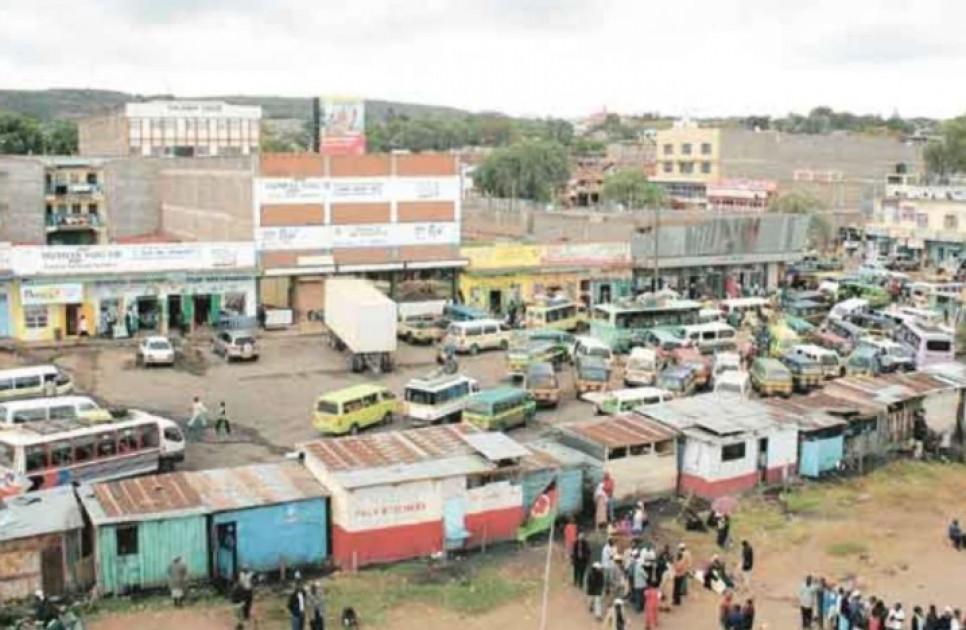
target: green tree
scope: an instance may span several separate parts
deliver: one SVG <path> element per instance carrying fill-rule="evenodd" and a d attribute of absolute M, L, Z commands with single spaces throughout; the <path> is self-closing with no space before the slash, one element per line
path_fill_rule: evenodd
<path fill-rule="evenodd" d="M 825 203 L 807 191 L 794 189 L 773 197 L 769 204 L 768 211 L 777 213 L 810 215 L 809 228 L 809 237 L 815 247 L 823 250 L 831 241 L 833 237 L 833 230 L 832 225 L 825 213 L 827 209 Z"/>
<path fill-rule="evenodd" d="M 20 155 L 44 153 L 44 134 L 40 122 L 34 118 L 7 112 L 0 112 L 0 154 L 9 154 Z"/>
<path fill-rule="evenodd" d="M 966 115 L 944 122 L 941 129 L 941 139 L 929 143 L 924 150 L 924 157 L 928 171 L 932 175 L 942 179 L 951 175 L 966 173 Z"/>
<path fill-rule="evenodd" d="M 648 181 L 646 175 L 639 170 L 629 169 L 623 169 L 610 174 L 605 177 L 602 192 L 604 199 L 622 204 L 626 209 L 649 208 L 658 208 L 666 205 L 667 200 L 663 188 Z"/>
<path fill-rule="evenodd" d="M 77 153 L 78 149 L 78 132 L 76 122 L 68 120 L 57 120 L 47 125 L 43 129 L 43 141 L 45 152 L 50 154 L 59 155 L 72 155 Z"/>
<path fill-rule="evenodd" d="M 529 140 L 494 150 L 477 169 L 474 175 L 474 182 L 487 194 L 497 197 L 528 199 L 538 201 L 550 201 L 566 182 L 569 177 L 569 163 L 566 151 L 559 143 L 535 140 Z"/>

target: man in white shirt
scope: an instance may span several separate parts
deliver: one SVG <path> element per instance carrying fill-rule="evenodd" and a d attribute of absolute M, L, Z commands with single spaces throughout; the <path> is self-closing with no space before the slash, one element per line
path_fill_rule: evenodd
<path fill-rule="evenodd" d="M 902 607 L 901 603 L 896 603 L 893 608 L 890 610 L 886 620 L 886 630 L 903 630 L 905 619 L 905 613 Z"/>
<path fill-rule="evenodd" d="M 601 552 L 601 565 L 603 570 L 605 581 L 605 593 L 610 594 L 611 590 L 617 585 L 615 571 L 615 564 L 616 548 L 612 539 L 608 539 Z"/>

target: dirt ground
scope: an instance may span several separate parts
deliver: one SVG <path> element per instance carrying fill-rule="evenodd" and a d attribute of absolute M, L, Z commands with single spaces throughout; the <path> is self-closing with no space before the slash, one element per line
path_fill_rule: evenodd
<path fill-rule="evenodd" d="M 788 495 L 785 500 L 754 498 L 744 500 L 734 518 L 734 540 L 749 539 L 756 548 L 757 561 L 751 590 L 738 595 L 755 598 L 759 619 L 775 630 L 798 628 L 797 590 L 806 573 L 839 581 L 855 581 L 864 594 L 880 596 L 890 603 L 901 600 L 909 611 L 915 605 L 966 608 L 966 552 L 953 553 L 944 534 L 950 517 L 966 517 L 966 467 L 899 463 L 857 480 L 813 485 Z M 353 603 L 362 611 L 364 627 L 391 630 L 474 630 L 540 628 L 541 588 L 544 550 L 538 547 L 520 552 L 509 559 L 511 579 L 537 584 L 513 602 L 473 616 L 454 612 L 445 602 L 404 604 L 392 609 L 381 623 L 365 623 L 367 602 Z M 204 630 L 230 627 L 230 614 L 224 606 L 172 612 L 166 610 L 121 614 L 89 625 L 94 630 L 158 629 L 177 627 L 183 630 Z M 578 630 L 600 627 L 586 611 L 584 598 L 569 585 L 568 568 L 558 550 L 551 568 L 547 629 Z M 694 587 L 683 608 L 661 617 L 661 627 L 684 630 L 716 628 L 717 596 Z M 696 562 L 706 561 L 716 551 L 710 534 L 683 533 L 673 524 L 666 530 L 667 542 L 686 540 L 695 552 Z M 259 628 L 287 628 L 278 611 L 282 600 L 260 600 L 257 611 L 272 620 L 259 622 Z M 729 567 L 736 566 L 736 548 L 723 554 Z M 358 579 L 374 579 L 381 571 L 364 572 Z M 631 628 L 643 628 L 643 622 L 636 616 Z"/>

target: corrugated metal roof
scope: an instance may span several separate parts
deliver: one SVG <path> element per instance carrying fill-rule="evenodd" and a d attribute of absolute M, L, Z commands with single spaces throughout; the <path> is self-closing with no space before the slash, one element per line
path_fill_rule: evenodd
<path fill-rule="evenodd" d="M 830 395 L 862 400 L 879 406 L 899 403 L 931 393 L 955 387 L 948 381 L 924 372 L 912 372 L 908 373 L 893 373 L 874 377 L 866 376 L 851 376 L 834 381 L 827 386 Z"/>
<path fill-rule="evenodd" d="M 808 396 L 803 396 L 786 399 L 772 398 L 761 402 L 766 406 L 772 408 L 775 412 L 771 418 L 777 422 L 794 424 L 804 431 L 814 431 L 836 427 L 844 426 L 848 423 L 842 418 L 830 414 L 810 400 Z"/>
<path fill-rule="evenodd" d="M 674 438 L 678 432 L 670 427 L 635 413 L 629 413 L 589 422 L 570 424 L 563 426 L 561 430 L 568 431 L 594 443 L 600 444 L 608 448 L 651 444 Z"/>
<path fill-rule="evenodd" d="M 719 436 L 731 435 L 749 432 L 765 431 L 776 428 L 776 423 L 772 416 L 775 412 L 758 401 L 728 397 L 728 404 L 722 404 L 722 398 L 711 393 L 671 401 L 639 409 L 637 413 L 651 418 L 681 432 L 699 428 L 704 432 Z"/>
<path fill-rule="evenodd" d="M 327 493 L 321 484 L 302 466 L 295 462 L 252 465 L 234 468 L 206 470 L 188 474 L 188 482 L 198 493 L 203 504 L 213 511 L 227 511 L 325 497 Z"/>
<path fill-rule="evenodd" d="M 84 526 L 81 510 L 71 487 L 59 487 L 22 495 L 0 502 L 0 542 L 80 529 Z"/>
<path fill-rule="evenodd" d="M 177 472 L 169 474 L 146 476 L 92 485 L 91 491 L 104 516 L 110 520 L 143 520 L 144 516 L 163 514 L 168 515 L 204 513 L 206 509 L 201 497 L 188 480 L 186 473 Z"/>
<path fill-rule="evenodd" d="M 462 439 L 472 447 L 475 451 L 493 462 L 510 459 L 520 459 L 531 455 L 530 451 L 504 434 L 496 432 L 478 433 L 462 434 Z"/>

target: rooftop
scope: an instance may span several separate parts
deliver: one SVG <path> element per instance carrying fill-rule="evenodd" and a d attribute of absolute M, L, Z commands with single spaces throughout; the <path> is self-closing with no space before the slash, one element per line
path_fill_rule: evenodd
<path fill-rule="evenodd" d="M 59 487 L 22 495 L 0 502 L 0 542 L 80 529 L 84 526 L 81 510 L 71 487 Z"/>
<path fill-rule="evenodd" d="M 629 413 L 589 422 L 564 425 L 560 430 L 579 436 L 588 441 L 602 445 L 608 448 L 651 444 L 671 439 L 677 435 L 677 431 L 660 423 L 635 413 Z"/>
<path fill-rule="evenodd" d="M 887 374 L 875 377 L 863 376 L 845 377 L 829 383 L 826 389 L 830 395 L 880 407 L 898 403 L 925 395 L 954 387 L 950 381 L 921 371 L 916 372 Z"/>
<path fill-rule="evenodd" d="M 147 476 L 102 483 L 81 487 L 80 495 L 91 519 L 95 524 L 146 520 L 163 515 L 167 518 L 203 514 L 207 512 L 201 497 L 188 480 L 188 473 L 178 472 L 168 474 Z"/>
<path fill-rule="evenodd" d="M 295 461 L 267 464 L 259 464 L 233 468 L 214 469 L 187 473 L 189 483 L 200 496 L 202 503 L 213 511 L 227 511 L 324 497 L 328 494 L 310 472 Z"/>
<path fill-rule="evenodd" d="M 723 436 L 771 430 L 778 425 L 775 417 L 777 410 L 767 406 L 760 401 L 729 398 L 729 405 L 722 405 L 719 397 L 711 393 L 676 400 L 638 410 L 638 413 L 682 432 L 692 432 L 696 430 L 706 435 Z"/>

